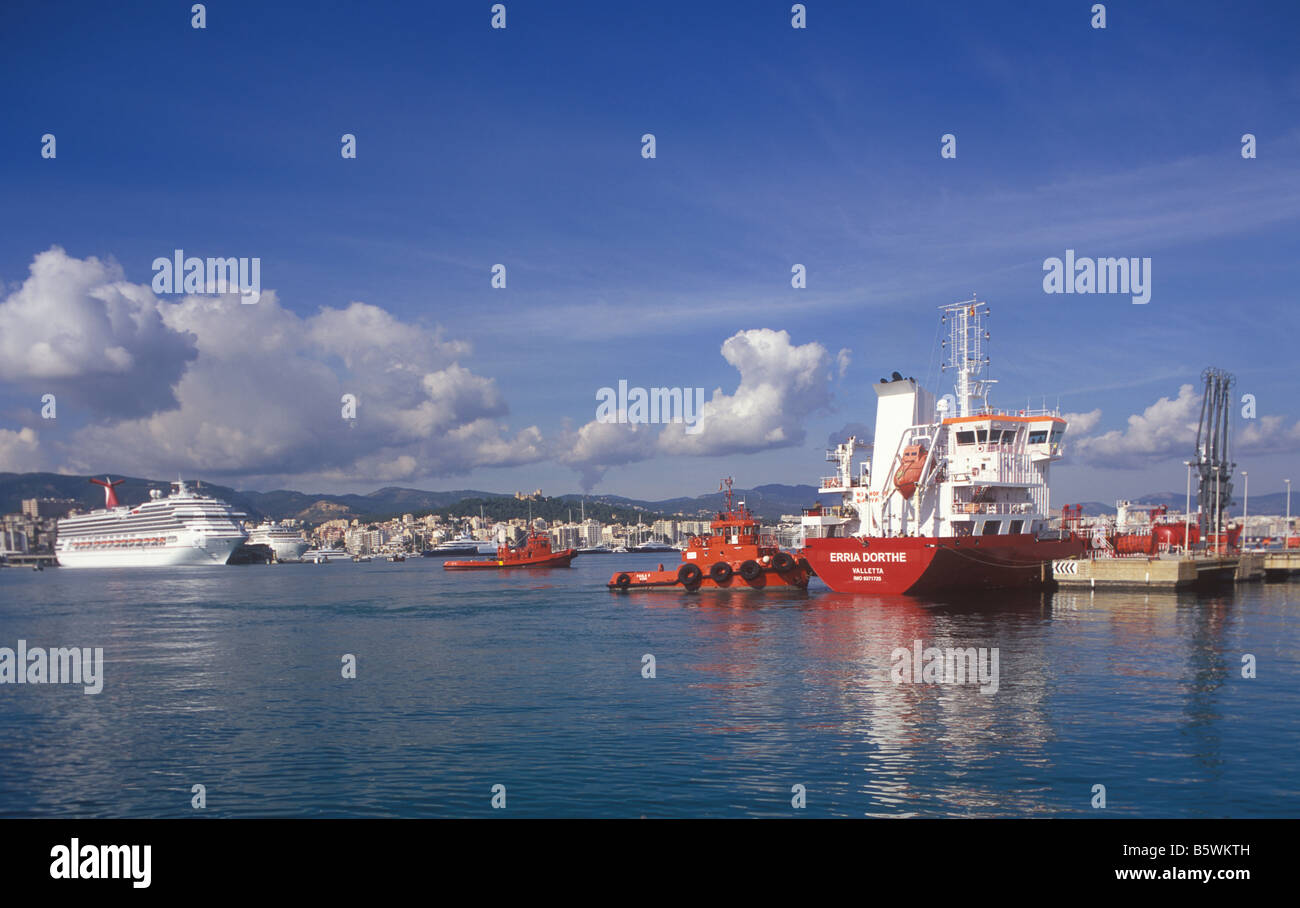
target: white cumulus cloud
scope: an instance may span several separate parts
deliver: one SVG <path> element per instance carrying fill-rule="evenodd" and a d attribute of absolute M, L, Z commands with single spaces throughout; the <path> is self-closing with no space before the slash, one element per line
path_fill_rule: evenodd
<path fill-rule="evenodd" d="M 0 429 L 0 472 L 21 472 L 38 471 L 43 468 L 40 457 L 39 441 L 37 433 L 28 426 L 16 431 Z"/>
<path fill-rule="evenodd" d="M 662 426 L 592 421 L 562 438 L 557 459 L 579 470 L 585 487 L 590 488 L 612 467 L 645 460 L 658 455 L 723 455 L 756 452 L 803 443 L 808 415 L 829 408 L 831 401 L 832 362 L 846 367 L 848 351 L 835 358 L 818 342 L 795 345 L 786 331 L 753 329 L 737 332 L 723 343 L 720 350 L 725 360 L 738 370 L 740 377 L 736 390 L 730 395 L 719 388 L 704 402 L 695 433 L 685 423 L 668 423 Z"/>
<path fill-rule="evenodd" d="M 72 258 L 56 247 L 35 257 L 30 278 L 0 306 L 0 380 L 59 393 L 60 417 L 89 417 L 61 447 L 62 468 L 83 471 L 111 468 L 139 475 L 170 475 L 178 471 L 212 476 L 271 477 L 298 475 L 396 480 L 465 472 L 475 467 L 527 463 L 546 456 L 540 432 L 533 426 L 514 433 L 502 422 L 509 409 L 493 382 L 460 363 L 470 352 L 466 344 L 444 338 L 441 331 L 405 322 L 380 307 L 358 301 L 303 317 L 281 306 L 275 290 L 264 290 L 258 304 L 242 305 L 237 295 L 157 298 L 148 287 L 126 283 L 118 266 Z M 0 435 L 0 453 L 15 460 L 36 442 L 23 432 Z M 343 419 L 343 395 L 356 397 L 356 420 Z M 109 387 L 118 401 L 110 407 L 102 402 Z"/>
<path fill-rule="evenodd" d="M 35 256 L 26 281 L 0 303 L 0 378 L 36 393 L 53 392 L 61 400 L 88 408 L 95 419 L 140 415 L 176 404 L 170 389 L 196 354 L 194 338 L 168 325 L 150 288 L 128 283 L 117 263 L 70 257 L 62 248 L 54 247 Z"/>
<path fill-rule="evenodd" d="M 1191 384 L 1182 384 L 1176 397 L 1162 397 L 1137 414 L 1129 415 L 1126 428 L 1075 438 L 1067 448 L 1072 459 L 1101 466 L 1124 468 L 1142 467 L 1153 461 L 1170 458 L 1187 459 L 1194 453 L 1197 428 L 1201 418 L 1202 393 Z M 1234 414 L 1230 437 L 1230 449 L 1235 460 L 1238 454 L 1264 454 L 1290 450 L 1300 439 L 1300 423 L 1288 425 L 1281 416 L 1268 415 L 1255 419 L 1242 419 Z M 1066 414 L 1072 432 L 1088 432 L 1100 421 L 1101 410 L 1083 414 Z"/>
<path fill-rule="evenodd" d="M 658 449 L 669 454 L 717 454 L 748 453 L 803 443 L 805 435 L 804 422 L 809 414 L 827 409 L 831 402 L 827 368 L 832 358 L 825 347 L 815 341 L 795 346 L 786 330 L 754 329 L 739 332 L 722 343 L 721 354 L 740 374 L 740 382 L 734 394 L 725 394 L 719 387 L 705 403 L 701 417 L 702 431 L 691 435 L 682 425 L 669 424 L 660 435 Z"/>

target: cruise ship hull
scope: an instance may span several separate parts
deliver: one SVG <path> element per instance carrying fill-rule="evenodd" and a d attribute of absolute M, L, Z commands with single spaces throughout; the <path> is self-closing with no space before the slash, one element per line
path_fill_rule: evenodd
<path fill-rule="evenodd" d="M 194 565 L 225 565 L 233 552 L 244 542 L 243 538 L 217 538 L 209 537 L 201 544 L 175 544 L 151 546 L 112 548 L 108 547 L 60 550 L 57 554 L 59 566 L 69 568 L 168 567 Z"/>
<path fill-rule="evenodd" d="M 802 553 L 820 579 L 836 592 L 887 595 L 925 595 L 949 592 L 1038 587 L 1051 582 L 1050 563 L 1054 560 L 1071 558 L 1084 554 L 1087 541 L 1080 539 L 1041 540 L 1031 535 L 1006 535 L 994 537 L 841 537 L 808 539 Z"/>

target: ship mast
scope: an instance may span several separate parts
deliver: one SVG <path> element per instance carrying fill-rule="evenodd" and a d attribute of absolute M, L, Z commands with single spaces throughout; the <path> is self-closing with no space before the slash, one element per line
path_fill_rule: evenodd
<path fill-rule="evenodd" d="M 996 382 L 983 376 L 990 360 L 984 349 L 991 335 L 982 323 L 989 315 L 988 303 L 976 299 L 972 299 L 940 307 L 943 313 L 941 322 L 949 325 L 949 338 L 942 343 L 949 358 L 943 363 L 942 372 L 952 367 L 958 373 L 954 383 L 957 413 L 942 415 L 962 417 L 973 415 L 975 410 L 987 408 L 987 397 L 990 386 Z"/>

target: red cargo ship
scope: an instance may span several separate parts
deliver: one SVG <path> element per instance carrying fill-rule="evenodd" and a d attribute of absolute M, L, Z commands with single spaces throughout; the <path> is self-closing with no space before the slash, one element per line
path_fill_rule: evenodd
<path fill-rule="evenodd" d="M 808 563 L 781 550 L 773 537 L 762 534 L 760 521 L 749 512 L 743 503 L 733 505 L 732 479 L 724 479 L 725 506 L 710 524 L 710 535 L 692 537 L 682 556 L 682 563 L 676 570 L 666 571 L 661 564 L 658 571 L 615 571 L 607 585 L 612 589 L 620 590 L 661 587 L 678 587 L 691 591 L 706 589 L 805 589 L 812 575 Z"/>
<path fill-rule="evenodd" d="M 525 543 L 518 547 L 503 544 L 498 547 L 496 558 L 487 560 L 445 561 L 443 565 L 445 570 L 465 570 L 498 569 L 522 567 L 537 568 L 569 567 L 572 560 L 577 554 L 577 550 L 571 548 L 556 552 L 551 549 L 549 536 L 544 533 L 533 532 L 529 534 Z"/>
<path fill-rule="evenodd" d="M 1083 555 L 1088 541 L 1067 530 L 1050 529 L 1048 475 L 1051 462 L 1059 459 L 1066 422 L 1056 410 L 997 411 L 988 406 L 987 395 L 992 381 L 984 377 L 987 303 L 972 300 L 943 307 L 943 322 L 950 325 L 946 367 L 956 371 L 955 394 L 940 398 L 898 373 L 874 386 L 877 399 L 874 445 L 860 445 L 854 436 L 827 454 L 838 474 L 821 480 L 821 492 L 841 494 L 842 505 L 807 509 L 803 519 L 805 542 L 801 552 L 818 576 L 835 591 L 917 595 L 996 588 L 1031 587 L 1051 582 L 1051 561 Z M 873 447 L 872 457 L 855 473 L 853 459 L 857 447 Z"/>

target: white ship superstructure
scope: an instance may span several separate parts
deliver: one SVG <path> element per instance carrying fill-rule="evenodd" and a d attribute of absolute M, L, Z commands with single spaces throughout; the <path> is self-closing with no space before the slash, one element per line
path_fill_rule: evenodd
<path fill-rule="evenodd" d="M 1080 554 L 1083 540 L 1050 528 L 1049 474 L 1051 462 L 1060 459 L 1067 422 L 1056 409 L 995 410 L 986 399 L 993 381 L 985 377 L 988 305 L 974 299 L 942 307 L 944 324 L 949 328 L 944 369 L 956 371 L 954 394 L 941 398 L 897 372 L 873 386 L 877 398 L 874 443 L 867 447 L 852 437 L 827 454 L 837 473 L 820 481 L 820 492 L 841 495 L 842 505 L 810 508 L 803 518 L 804 554 L 820 578 L 838 592 L 870 591 L 877 594 L 923 594 L 945 590 L 1028 586 L 1041 582 L 1043 564 Z M 855 450 L 870 447 L 871 455 L 854 469 Z"/>
<path fill-rule="evenodd" d="M 989 407 L 986 396 L 993 381 L 984 377 L 987 304 L 972 300 L 942 307 L 950 335 L 944 347 L 956 376 L 953 396 L 941 399 L 900 374 L 873 387 L 878 397 L 874 445 L 864 445 L 853 437 L 828 454 L 827 460 L 836 464 L 837 475 L 822 479 L 821 492 L 842 494 L 843 507 L 804 519 L 806 536 L 931 537 L 1043 534 L 1049 529 L 1049 465 L 1060 458 L 1066 422 L 1057 410 L 1000 411 Z M 871 447 L 873 456 L 852 470 L 856 451 Z"/>
<path fill-rule="evenodd" d="M 304 554 L 310 547 L 311 543 L 303 537 L 299 531 L 272 521 L 267 521 L 249 531 L 248 545 L 267 545 L 273 550 L 276 560 L 283 562 L 302 560 Z"/>
<path fill-rule="evenodd" d="M 106 505 L 104 509 L 62 519 L 57 524 L 56 554 L 60 565 L 66 567 L 126 567 L 225 564 L 234 550 L 248 537 L 241 521 L 247 516 L 221 500 L 198 493 L 181 480 L 171 484 L 170 494 L 163 496 L 159 490 L 151 490 L 149 500 L 137 506 L 119 506 L 113 487 L 116 483 L 98 482 L 106 488 Z"/>

